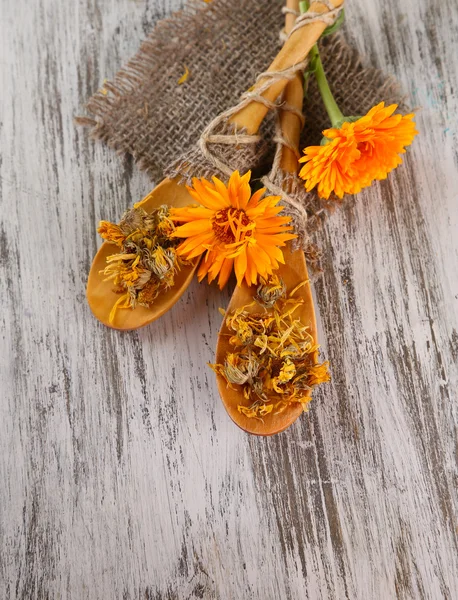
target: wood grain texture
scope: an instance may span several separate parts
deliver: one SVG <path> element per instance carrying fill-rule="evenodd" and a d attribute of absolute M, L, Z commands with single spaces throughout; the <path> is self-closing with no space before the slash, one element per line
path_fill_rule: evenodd
<path fill-rule="evenodd" d="M 457 151 L 458 11 L 455 0 L 386 0 L 382 3 L 353 0 L 347 10 L 353 40 L 375 65 L 393 72 L 402 82 L 414 105 L 421 107 L 417 120 L 421 133 L 402 167 L 384 182 L 359 195 L 356 202 L 333 215 L 322 235 L 327 257 L 324 278 L 315 285 L 323 352 L 332 363 L 333 381 L 316 394 L 310 411 L 286 432 L 271 439 L 249 437 L 232 424 L 218 398 L 214 376 L 204 363 L 212 361 L 221 318 L 216 308 L 228 302 L 228 293 L 194 283 L 169 315 L 139 332 L 121 333 L 107 329 L 94 320 L 85 301 L 85 280 L 98 244 L 94 227 L 100 218 L 114 219 L 149 190 L 147 177 L 72 125 L 73 115 L 80 114 L 85 100 L 131 56 L 155 20 L 179 5 L 179 0 L 82 0 L 78 2 L 1 0 L 0 227 L 0 281 L 3 294 L 0 315 L 0 597 L 6 599 L 151 599 L 369 600 L 458 598 L 458 549 L 457 534 L 458 240 Z"/>

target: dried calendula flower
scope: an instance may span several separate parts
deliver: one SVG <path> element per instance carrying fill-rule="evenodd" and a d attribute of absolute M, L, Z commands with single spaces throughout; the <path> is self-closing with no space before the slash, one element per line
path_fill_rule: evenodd
<path fill-rule="evenodd" d="M 316 363 L 317 346 L 308 329 L 295 314 L 304 301 L 301 297 L 295 298 L 293 294 L 303 286 L 297 286 L 287 298 L 284 283 L 274 276 L 268 280 L 260 280 L 256 301 L 271 308 L 262 312 L 253 312 L 256 302 L 225 314 L 226 324 L 232 334 L 229 341 L 234 351 L 227 355 L 224 365 L 218 364 L 210 365 L 216 373 L 222 376 L 231 387 L 240 386 L 247 401 L 251 401 L 250 406 L 238 405 L 239 412 L 250 418 L 260 419 L 269 414 L 279 414 L 293 403 L 301 403 L 305 409 L 310 400 L 310 390 L 321 383 L 329 381 L 328 362 Z M 273 296 L 277 299 L 272 303 Z"/>
<path fill-rule="evenodd" d="M 268 308 L 271 308 L 285 293 L 286 287 L 282 279 L 277 274 L 273 274 L 265 279 L 259 276 L 259 284 L 257 288 L 257 292 L 254 299 L 259 303 Z"/>
<path fill-rule="evenodd" d="M 258 373 L 260 366 L 260 364 L 255 355 L 250 352 L 245 353 L 232 353 L 228 354 L 224 365 L 215 365 L 215 370 L 221 374 L 230 384 L 242 385 L 246 383 L 252 383 Z"/>
<path fill-rule="evenodd" d="M 118 225 L 111 223 L 107 221 L 100 221 L 99 225 L 98 232 L 104 240 L 111 242 L 121 247 L 126 237 L 126 236 Z"/>
<path fill-rule="evenodd" d="M 164 205 L 148 213 L 138 206 L 131 209 L 124 214 L 119 224 L 101 221 L 98 230 L 103 239 L 118 246 L 121 250 L 116 254 L 107 257 L 107 264 L 102 273 L 106 276 L 106 280 L 113 280 L 114 290 L 120 297 L 112 308 L 109 319 L 111 324 L 119 308 L 134 308 L 138 305 L 149 307 L 161 292 L 173 286 L 175 275 L 182 265 L 187 263 L 177 255 L 176 248 L 180 241 L 169 237 L 175 231 L 175 226 L 169 215 L 169 208 Z"/>
<path fill-rule="evenodd" d="M 278 393 L 283 394 L 284 390 L 281 386 L 289 381 L 293 378 L 296 373 L 296 367 L 293 361 L 288 357 L 281 365 L 280 370 L 278 376 L 271 379 L 273 389 Z"/>

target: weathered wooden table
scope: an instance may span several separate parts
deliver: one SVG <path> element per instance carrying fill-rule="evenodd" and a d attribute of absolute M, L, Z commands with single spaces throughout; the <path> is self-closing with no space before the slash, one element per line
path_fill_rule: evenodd
<path fill-rule="evenodd" d="M 330 219 L 323 234 L 327 260 L 324 278 L 315 285 L 324 354 L 332 362 L 333 382 L 317 392 L 310 412 L 285 433 L 270 439 L 249 438 L 230 422 L 219 400 L 213 375 L 205 364 L 212 359 L 221 318 L 216 308 L 227 303 L 228 294 L 196 283 L 168 316 L 139 332 L 122 334 L 108 330 L 93 319 L 85 300 L 85 281 L 98 242 L 94 226 L 100 218 L 116 218 L 151 186 L 146 176 L 74 127 L 72 120 L 89 96 L 131 56 L 154 22 L 178 5 L 178 0 L 1 1 L 1 85 L 0 374 L 0 597 L 30 599 L 329 599 L 369 600 L 458 598 L 457 487 L 458 277 L 457 83 L 458 79 L 458 9 L 455 1 L 387 0 L 381 3 L 352 0 L 347 12 L 356 45 L 375 63 L 398 76 L 419 111 L 417 122 L 421 133 L 401 169 Z"/>

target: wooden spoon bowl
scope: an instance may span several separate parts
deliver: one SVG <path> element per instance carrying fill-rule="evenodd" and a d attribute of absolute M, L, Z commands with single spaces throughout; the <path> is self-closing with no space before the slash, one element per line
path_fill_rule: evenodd
<path fill-rule="evenodd" d="M 303 411 L 302 403 L 295 403 L 288 406 L 284 411 L 277 415 L 270 413 L 261 420 L 248 417 L 238 411 L 238 405 L 249 406 L 252 402 L 244 398 L 242 386 L 234 385 L 232 389 L 221 375 L 217 374 L 217 385 L 223 403 L 230 417 L 240 428 L 249 433 L 261 436 L 268 436 L 282 432 L 290 426 Z M 283 250 L 285 262 L 276 273 L 285 282 L 287 295 L 302 282 L 307 281 L 307 283 L 298 289 L 293 297 L 304 299 L 304 304 L 295 311 L 294 316 L 310 329 L 308 330 L 313 339 L 317 339 L 316 319 L 312 295 L 305 258 L 302 249 L 292 252 L 288 247 Z M 243 284 L 235 289 L 227 310 L 228 314 L 239 308 L 253 303 L 254 287 Z M 224 364 L 227 354 L 234 351 L 228 341 L 233 334 L 228 328 L 224 319 L 218 338 L 216 353 L 216 363 Z M 254 313 L 259 311 L 260 306 L 255 304 L 246 309 Z M 314 362 L 318 362 L 318 352 L 316 351 L 314 357 Z M 307 391 L 307 397 L 311 397 L 311 391 Z"/>
<path fill-rule="evenodd" d="M 109 316 L 113 306 L 120 296 L 113 291 L 113 281 L 105 281 L 101 273 L 106 265 L 106 258 L 118 251 L 114 244 L 104 242 L 95 257 L 90 270 L 87 286 L 87 299 L 94 316 L 106 326 L 120 330 L 133 330 L 147 325 L 160 317 L 166 312 L 177 302 L 192 280 L 199 261 L 196 259 L 192 265 L 182 266 L 180 271 L 175 275 L 175 285 L 159 295 L 150 308 L 139 306 L 134 309 L 117 309 L 114 321 L 110 323 Z M 185 186 L 178 184 L 175 180 L 165 179 L 137 205 L 148 212 L 164 204 L 176 207 L 185 207 L 193 202 Z"/>

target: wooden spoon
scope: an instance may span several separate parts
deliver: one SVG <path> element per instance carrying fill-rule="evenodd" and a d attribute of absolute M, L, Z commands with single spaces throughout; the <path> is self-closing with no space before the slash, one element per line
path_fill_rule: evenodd
<path fill-rule="evenodd" d="M 109 322 L 109 315 L 113 306 L 120 296 L 113 291 L 113 281 L 104 281 L 103 269 L 105 269 L 107 257 L 116 253 L 115 246 L 105 241 L 98 251 L 93 261 L 88 278 L 87 287 L 87 299 L 94 316 L 106 326 L 120 330 L 133 330 L 144 326 L 157 319 L 170 309 L 187 289 L 193 277 L 199 261 L 190 266 L 184 266 L 177 273 L 175 277 L 175 285 L 159 295 L 151 308 L 138 306 L 134 309 L 118 309 L 113 322 Z M 182 208 L 193 202 L 186 188 L 173 180 L 165 179 L 137 205 L 148 212 L 164 204 Z"/>
<path fill-rule="evenodd" d="M 304 410 L 300 403 L 291 404 L 284 411 L 277 415 L 271 413 L 263 417 L 262 421 L 255 418 L 250 418 L 238 411 L 238 405 L 249 406 L 252 402 L 244 398 L 242 386 L 228 387 L 226 380 L 217 373 L 217 385 L 224 405 L 229 415 L 236 425 L 248 433 L 263 436 L 267 436 L 282 432 L 292 424 Z M 304 304 L 294 313 L 309 330 L 316 343 L 317 333 L 315 311 L 304 253 L 300 249 L 293 252 L 288 245 L 283 251 L 285 262 L 277 272 L 286 285 L 287 295 L 302 282 L 307 281 L 295 294 L 294 298 L 303 298 Z M 288 111 L 280 111 L 280 122 L 282 134 L 294 147 L 298 147 L 301 128 L 301 123 L 298 116 Z M 240 307 L 252 304 L 257 286 L 249 286 L 244 282 L 241 287 L 236 287 L 227 310 L 228 314 Z M 289 105 L 302 109 L 303 95 L 303 82 L 302 75 L 298 74 L 285 88 L 284 101 Z M 230 332 L 224 319 L 218 338 L 216 353 L 216 363 L 224 364 L 227 354 L 234 351 L 228 341 L 234 332 Z M 280 167 L 284 172 L 296 173 L 298 167 L 297 156 L 288 147 L 282 146 Z M 247 308 L 247 312 L 259 312 L 259 306 L 255 303 Z M 291 22 L 286 15 L 286 30 L 291 27 Z M 291 8 L 296 8 L 294 0 L 286 4 Z M 317 350 L 313 356 L 315 364 L 318 360 Z M 305 396 L 311 397 L 311 390 Z"/>
<path fill-rule="evenodd" d="M 165 293 L 161 293 L 150 308 L 120 309 L 116 312 L 114 323 L 110 323 L 109 316 L 112 308 L 119 296 L 112 291 L 112 283 L 103 281 L 103 271 L 106 265 L 106 257 L 113 253 L 113 245 L 105 242 L 96 254 L 89 273 L 87 288 L 87 299 L 93 313 L 104 325 L 120 330 L 131 330 L 145 326 L 160 317 L 174 305 L 186 290 L 191 281 L 198 264 L 197 259 L 192 266 L 183 267 L 175 280 L 175 285 Z M 323 32 L 326 26 L 324 22 L 318 21 L 307 25 L 292 34 L 270 66 L 268 71 L 282 71 L 302 61 Z M 185 206 L 193 202 L 185 187 L 179 184 L 177 180 L 166 179 L 139 203 L 147 211 L 164 204 L 177 207 Z M 230 121 L 240 128 L 245 128 L 250 135 L 256 133 L 269 109 L 263 104 L 253 101 L 231 117 Z M 288 82 L 286 78 L 273 83 L 262 95 L 272 102 L 281 94 Z M 324 14 L 329 11 L 328 7 L 320 2 L 313 2 L 310 11 Z M 265 82 L 261 79 L 250 91 L 255 91 Z M 344 0 L 333 0 L 333 7 L 338 8 Z"/>

